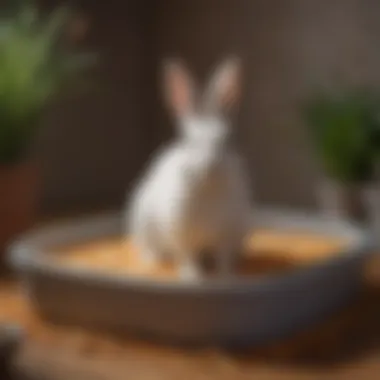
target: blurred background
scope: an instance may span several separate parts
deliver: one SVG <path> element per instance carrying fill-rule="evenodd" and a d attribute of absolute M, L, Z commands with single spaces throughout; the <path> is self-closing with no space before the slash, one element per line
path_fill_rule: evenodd
<path fill-rule="evenodd" d="M 173 133 L 173 126 L 162 103 L 159 77 L 161 61 L 168 56 L 180 56 L 185 60 L 198 78 L 204 79 L 219 60 L 232 52 L 241 56 L 244 64 L 244 95 L 236 125 L 240 139 L 241 148 L 247 159 L 254 179 L 255 198 L 260 202 L 298 207 L 313 207 L 315 200 L 314 190 L 318 172 L 299 112 L 299 101 L 315 84 L 328 83 L 343 76 L 353 82 L 376 84 L 379 80 L 380 3 L 375 0 L 231 0 L 162 0 L 158 1 L 134 0 L 85 1 L 72 1 L 88 21 L 89 28 L 85 43 L 100 53 L 101 60 L 96 73 L 96 87 L 81 97 L 50 105 L 44 121 L 45 127 L 36 146 L 43 168 L 43 209 L 51 211 L 71 208 L 100 206 L 120 206 L 130 182 L 142 168 L 152 150 Z M 45 0 L 40 3 L 47 9 L 61 3 L 54 0 Z"/>

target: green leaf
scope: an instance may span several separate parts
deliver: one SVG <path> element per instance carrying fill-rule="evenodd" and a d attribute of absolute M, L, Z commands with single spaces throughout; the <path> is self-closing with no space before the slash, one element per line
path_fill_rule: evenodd
<path fill-rule="evenodd" d="M 373 165 L 374 136 L 377 135 L 377 143 L 380 147 L 379 123 L 375 116 L 378 102 L 372 94 L 362 90 L 356 90 L 337 95 L 331 95 L 319 94 L 309 101 L 303 109 L 304 116 L 310 128 L 312 139 L 328 175 L 342 181 L 360 181 L 369 179 Z"/>
<path fill-rule="evenodd" d="M 82 52 L 71 51 L 69 47 L 61 43 L 61 39 L 70 20 L 70 11 L 66 8 L 58 8 L 46 17 L 42 17 L 33 2 L 25 2 L 19 11 L 0 20 L 0 162 L 15 159 L 24 153 L 26 148 L 36 132 L 39 125 L 38 121 L 42 112 L 52 97 L 56 95 L 69 86 L 76 87 L 77 81 L 94 62 L 93 56 Z"/>

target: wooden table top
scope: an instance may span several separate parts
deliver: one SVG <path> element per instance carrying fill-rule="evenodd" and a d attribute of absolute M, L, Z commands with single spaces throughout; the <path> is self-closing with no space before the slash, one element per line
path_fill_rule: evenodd
<path fill-rule="evenodd" d="M 89 332 L 76 328 L 57 326 L 41 321 L 35 314 L 20 291 L 19 285 L 14 279 L 0 282 L 0 321 L 15 321 L 21 323 L 27 331 L 27 336 L 15 358 L 15 370 L 25 379 L 80 380 L 123 380 L 127 379 L 152 380 L 165 379 L 217 380 L 225 379 L 238 380 L 252 379 L 261 380 L 355 380 L 360 378 L 371 380 L 380 379 L 380 257 L 371 262 L 365 275 L 367 286 L 362 295 L 351 305 L 322 324 L 302 333 L 291 339 L 245 353 L 227 352 L 213 348 L 193 349 L 184 349 L 137 341 L 132 338 L 110 336 L 96 332 Z"/>

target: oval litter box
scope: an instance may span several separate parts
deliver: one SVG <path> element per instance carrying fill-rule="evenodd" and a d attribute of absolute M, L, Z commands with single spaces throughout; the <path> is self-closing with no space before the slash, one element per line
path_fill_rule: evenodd
<path fill-rule="evenodd" d="M 10 261 L 21 277 L 34 306 L 39 314 L 50 320 L 86 327 L 106 329 L 122 332 L 131 332 L 176 343 L 199 344 L 215 344 L 239 346 L 256 345 L 283 337 L 316 323 L 351 300 L 362 285 L 362 268 L 372 251 L 372 241 L 365 231 L 350 224 L 311 215 L 295 214 L 290 212 L 264 210 L 255 213 L 255 226 L 279 230 L 311 233 L 342 238 L 348 242 L 343 252 L 337 252 L 328 259 L 303 267 L 279 274 L 226 280 L 209 279 L 200 283 L 168 282 L 139 277 L 105 274 L 88 270 L 57 265 L 51 258 L 56 248 L 120 234 L 122 217 L 116 213 L 76 220 L 40 229 L 27 234 L 14 243 L 10 249 Z"/>

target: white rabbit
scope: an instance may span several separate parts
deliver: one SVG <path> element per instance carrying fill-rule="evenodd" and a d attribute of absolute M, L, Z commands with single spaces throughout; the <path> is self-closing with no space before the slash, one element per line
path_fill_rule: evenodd
<path fill-rule="evenodd" d="M 203 96 L 196 98 L 194 85 L 184 67 L 178 61 L 165 65 L 164 80 L 167 101 L 177 118 L 179 137 L 155 157 L 151 166 L 133 193 L 130 206 L 127 211 L 128 219 L 128 230 L 145 261 L 153 263 L 167 254 L 179 264 L 181 277 L 185 279 L 200 278 L 199 254 L 204 249 L 211 249 L 217 260 L 219 271 L 222 275 L 232 274 L 234 260 L 241 251 L 243 239 L 250 227 L 251 208 L 246 176 L 239 159 L 231 144 L 231 130 L 223 111 L 235 102 L 239 94 L 240 65 L 237 59 L 227 59 L 216 71 Z"/>

